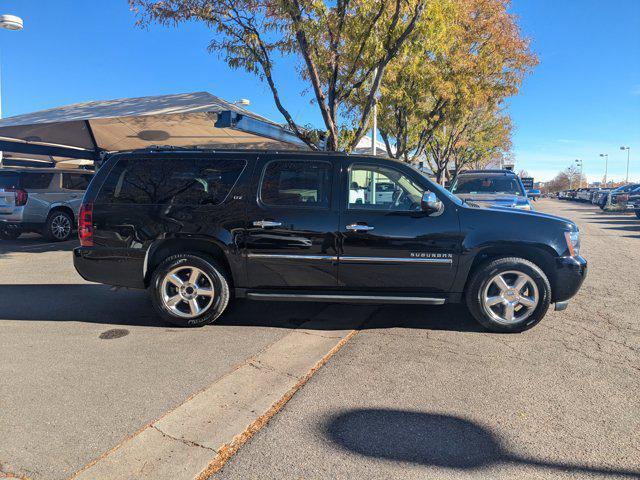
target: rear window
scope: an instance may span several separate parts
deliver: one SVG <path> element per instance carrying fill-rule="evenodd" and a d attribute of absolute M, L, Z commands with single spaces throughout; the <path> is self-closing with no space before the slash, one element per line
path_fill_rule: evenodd
<path fill-rule="evenodd" d="M 97 203 L 136 204 L 208 205 L 218 205 L 225 200 L 246 165 L 246 161 L 235 159 L 181 159 L 175 160 L 131 158 L 120 160 L 110 173 L 97 198 Z"/>
<path fill-rule="evenodd" d="M 50 173 L 23 172 L 21 176 L 21 188 L 26 190 L 33 189 L 47 189 L 50 184 L 54 174 Z"/>
<path fill-rule="evenodd" d="M 0 189 L 13 188 L 19 188 L 19 177 L 17 173 L 13 172 L 0 172 Z"/>
<path fill-rule="evenodd" d="M 452 186 L 451 192 L 455 194 L 476 194 L 480 193 L 493 194 L 500 194 L 523 195 L 525 194 L 517 177 L 509 175 L 493 175 L 479 174 L 477 175 L 465 175 L 459 176 Z"/>
<path fill-rule="evenodd" d="M 87 174 L 64 173 L 62 180 L 62 188 L 69 190 L 86 190 L 91 180 L 92 176 L 93 175 Z"/>

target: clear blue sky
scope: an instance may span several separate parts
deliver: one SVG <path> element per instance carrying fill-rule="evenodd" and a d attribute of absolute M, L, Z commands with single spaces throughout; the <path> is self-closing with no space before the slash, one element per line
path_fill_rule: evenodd
<path fill-rule="evenodd" d="M 197 24 L 183 25 L 179 29 L 154 27 L 147 31 L 134 26 L 135 19 L 125 0 L 94 1 L 78 0 L 16 0 L 1 2 L 1 12 L 23 16 L 26 28 L 20 32 L 0 31 L 3 117 L 83 101 L 207 90 L 230 101 L 249 97 L 254 111 L 278 121 L 283 121 L 274 106 L 268 89 L 253 76 L 229 68 L 206 48 L 210 35 L 204 26 Z M 510 110 L 515 123 L 514 148 L 518 170 L 523 168 L 539 179 L 547 179 L 579 158 L 583 159 L 585 171 L 590 180 L 601 179 L 605 164 L 598 153 L 609 153 L 609 177 L 623 180 L 626 166 L 626 153 L 619 150 L 620 145 L 631 145 L 631 178 L 640 181 L 640 0 L 514 0 L 512 7 L 526 36 L 532 38 L 534 51 L 540 56 L 540 64 L 526 81 L 519 96 L 510 100 Z M 294 64 L 289 61 L 278 64 L 277 76 L 282 83 L 284 102 L 299 123 L 320 126 L 319 118 L 308 97 L 301 94 L 302 86 L 293 73 Z"/>

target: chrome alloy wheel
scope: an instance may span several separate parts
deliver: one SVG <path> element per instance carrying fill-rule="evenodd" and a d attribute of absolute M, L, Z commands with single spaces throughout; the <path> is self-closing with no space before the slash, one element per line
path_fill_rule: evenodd
<path fill-rule="evenodd" d="M 198 268 L 191 266 L 182 266 L 169 271 L 165 276 L 161 285 L 161 296 L 164 306 L 172 313 L 177 316 L 184 318 L 193 318 L 198 316 L 205 312 L 213 304 L 214 298 L 214 290 L 213 283 L 209 275 Z"/>
<path fill-rule="evenodd" d="M 512 324 L 521 322 L 530 316 L 535 310 L 539 301 L 539 293 L 535 281 L 525 273 L 518 271 L 506 271 L 498 274 L 491 278 L 484 289 L 482 296 L 482 306 L 488 316 L 501 324 Z"/>
<path fill-rule="evenodd" d="M 71 222 L 68 216 L 63 214 L 59 214 L 54 216 L 51 222 L 51 234 L 57 239 L 64 239 L 70 235 L 71 229 Z"/>

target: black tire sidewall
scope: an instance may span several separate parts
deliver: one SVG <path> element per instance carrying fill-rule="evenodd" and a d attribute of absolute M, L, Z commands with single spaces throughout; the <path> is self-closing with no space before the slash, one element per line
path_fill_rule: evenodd
<path fill-rule="evenodd" d="M 528 330 L 540 322 L 547 312 L 551 301 L 551 287 L 545 274 L 538 266 L 524 259 L 513 257 L 494 260 L 483 265 L 475 272 L 466 293 L 466 302 L 469 310 L 477 321 L 491 331 L 505 333 L 515 333 Z M 507 325 L 497 322 L 486 314 L 482 306 L 481 296 L 488 281 L 497 274 L 506 271 L 520 271 L 531 277 L 536 284 L 540 298 L 537 306 L 533 313 L 523 321 Z"/>
<path fill-rule="evenodd" d="M 50 240 L 56 242 L 61 242 L 69 240 L 72 237 L 74 221 L 72 216 L 67 212 L 60 210 L 56 211 L 52 212 L 48 216 L 45 228 L 45 236 Z M 55 217 L 60 215 L 64 215 L 68 219 L 70 223 L 70 227 L 69 234 L 64 238 L 57 238 L 52 232 L 52 223 Z"/>
<path fill-rule="evenodd" d="M 184 327 L 199 327 L 212 323 L 225 311 L 229 302 L 229 283 L 225 271 L 212 259 L 193 254 L 177 254 L 168 258 L 159 265 L 154 272 L 149 287 L 153 305 L 155 309 L 165 321 L 175 326 Z M 162 281 L 167 272 L 181 266 L 195 266 L 208 274 L 214 284 L 213 286 L 216 293 L 213 304 L 202 314 L 194 318 L 183 318 L 175 315 L 167 309 L 162 300 L 161 295 Z"/>
<path fill-rule="evenodd" d="M 20 227 L 12 226 L 0 225 L 0 238 L 6 240 L 14 240 L 20 237 L 22 231 Z"/>

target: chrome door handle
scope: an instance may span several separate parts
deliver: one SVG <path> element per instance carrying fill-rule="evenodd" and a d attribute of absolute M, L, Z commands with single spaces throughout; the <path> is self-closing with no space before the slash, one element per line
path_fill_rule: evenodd
<path fill-rule="evenodd" d="M 347 231 L 348 230 L 355 231 L 370 231 L 374 229 L 374 227 L 363 224 L 351 224 L 346 226 Z"/>
<path fill-rule="evenodd" d="M 282 225 L 282 222 L 277 221 L 263 220 L 258 220 L 260 221 L 255 221 L 253 222 L 253 226 L 264 228 L 271 227 L 277 227 Z"/>

